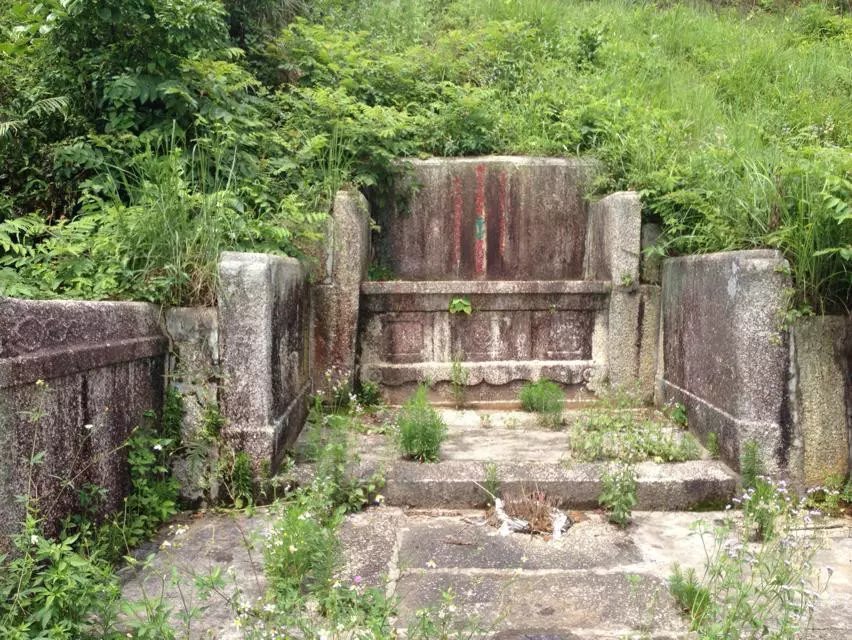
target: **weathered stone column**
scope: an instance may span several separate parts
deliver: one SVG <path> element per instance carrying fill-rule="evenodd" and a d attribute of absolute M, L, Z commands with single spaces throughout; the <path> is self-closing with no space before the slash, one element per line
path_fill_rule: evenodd
<path fill-rule="evenodd" d="M 589 228 L 584 269 L 586 279 L 610 281 L 612 285 L 608 318 L 607 357 L 609 382 L 615 386 L 634 386 L 639 372 L 640 321 L 641 298 L 639 284 L 640 243 L 641 227 L 641 202 L 639 194 L 634 192 L 619 192 L 610 195 L 591 205 L 589 213 Z"/>
<path fill-rule="evenodd" d="M 796 428 L 791 454 L 791 475 L 801 484 L 808 487 L 821 485 L 831 476 L 845 477 L 849 470 L 850 432 L 852 425 L 848 424 L 847 389 L 850 373 L 844 348 L 848 333 L 852 333 L 852 319 L 845 316 L 817 316 L 799 319 L 791 329 L 790 386 L 792 413 Z"/>
<path fill-rule="evenodd" d="M 223 378 L 220 396 L 222 413 L 226 420 L 223 436 L 236 448 L 248 452 L 258 469 L 267 463 L 277 467 L 286 448 L 292 445 L 303 425 L 310 386 L 309 297 L 304 272 L 298 261 L 292 258 L 261 254 L 225 252 L 220 259 L 219 330 L 219 348 Z"/>
<path fill-rule="evenodd" d="M 184 413 L 181 428 L 181 440 L 185 444 L 198 441 L 199 434 L 212 415 L 219 411 L 218 402 L 219 383 L 221 376 L 219 368 L 218 315 L 216 307 L 178 307 L 165 310 L 165 326 L 170 342 L 171 351 L 168 370 L 168 384 L 179 393 Z M 173 469 L 180 484 L 181 497 L 190 502 L 215 501 L 218 495 L 218 446 L 204 441 L 206 456 L 175 457 Z"/>
<path fill-rule="evenodd" d="M 326 383 L 326 372 L 335 371 L 333 382 L 347 381 L 350 385 L 354 382 L 355 359 L 361 282 L 365 279 L 369 255 L 369 213 L 367 201 L 361 193 L 355 190 L 337 192 L 329 222 L 325 250 L 321 267 L 321 278 L 313 287 L 313 341 L 314 383 L 317 388 L 322 388 Z"/>

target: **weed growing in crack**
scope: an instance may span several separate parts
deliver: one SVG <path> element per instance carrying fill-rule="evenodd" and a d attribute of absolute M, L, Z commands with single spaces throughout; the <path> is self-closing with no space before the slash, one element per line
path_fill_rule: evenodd
<path fill-rule="evenodd" d="M 602 491 L 599 497 L 599 503 L 609 512 L 609 520 L 613 523 L 623 527 L 627 526 L 631 519 L 632 508 L 637 504 L 637 479 L 635 470 L 630 464 L 619 463 L 610 466 L 604 473 L 601 479 L 602 483 Z"/>
<path fill-rule="evenodd" d="M 711 431 L 708 434 L 706 439 L 705 446 L 710 456 L 714 459 L 718 459 L 720 455 L 720 448 L 717 434 Z"/>
<path fill-rule="evenodd" d="M 399 443 L 403 456 L 423 462 L 432 462 L 437 461 L 441 445 L 446 436 L 446 426 L 439 414 L 428 404 L 426 387 L 421 385 L 401 409 L 397 417 L 398 435 Z"/>
<path fill-rule="evenodd" d="M 466 388 L 469 380 L 469 372 L 462 364 L 460 355 L 456 354 L 453 358 L 451 366 L 450 385 L 450 390 L 456 409 L 464 408 Z"/>
<path fill-rule="evenodd" d="M 812 488 L 807 491 L 807 503 L 810 508 L 818 510 L 831 516 L 839 516 L 852 505 L 852 477 L 845 484 L 842 476 L 835 474 L 826 479 L 822 486 Z"/>
<path fill-rule="evenodd" d="M 764 462 L 757 442 L 753 440 L 749 440 L 743 443 L 743 448 L 740 459 L 740 467 L 741 481 L 743 488 L 747 489 L 755 486 L 758 476 L 764 475 L 766 471 Z"/>
<path fill-rule="evenodd" d="M 485 477 L 483 485 L 488 494 L 490 499 L 494 499 L 491 497 L 498 497 L 500 490 L 500 483 L 497 465 L 493 462 L 488 462 L 484 464 L 484 471 Z"/>

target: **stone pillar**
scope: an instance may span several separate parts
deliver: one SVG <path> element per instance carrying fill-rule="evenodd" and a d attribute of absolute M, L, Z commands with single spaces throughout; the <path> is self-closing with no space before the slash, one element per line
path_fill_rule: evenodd
<path fill-rule="evenodd" d="M 218 392 L 221 375 L 219 368 L 218 321 L 217 309 L 212 307 L 182 307 L 165 310 L 165 324 L 171 347 L 168 370 L 168 384 L 180 394 L 184 413 L 181 428 L 181 439 L 184 444 L 198 442 L 200 431 L 206 427 L 205 422 L 218 410 Z M 218 447 L 204 440 L 201 445 L 206 447 L 206 454 L 202 456 L 195 455 L 174 460 L 174 472 L 180 483 L 182 499 L 190 502 L 215 501 L 218 494 Z"/>
<path fill-rule="evenodd" d="M 796 424 L 796 433 L 791 454 L 792 475 L 801 484 L 808 487 L 821 485 L 831 476 L 845 477 L 849 470 L 850 426 L 847 422 L 847 406 L 846 389 L 850 374 L 844 351 L 844 344 L 847 332 L 852 332 L 852 319 L 842 316 L 817 316 L 799 319 L 793 327 L 791 336 L 790 387 L 793 418 Z"/>
<path fill-rule="evenodd" d="M 334 370 L 333 383 L 344 381 L 352 385 L 354 381 L 356 346 L 361 282 L 365 279 L 369 256 L 369 213 L 367 201 L 361 193 L 355 190 L 337 192 L 329 222 L 325 247 L 326 252 L 321 264 L 322 276 L 312 289 L 313 303 L 313 343 L 314 383 L 317 388 L 323 388 L 326 383 L 326 373 Z"/>
<path fill-rule="evenodd" d="M 226 422 L 222 435 L 236 448 L 248 453 L 258 469 L 269 463 L 274 469 L 280 462 L 286 448 L 292 445 L 303 425 L 310 387 L 309 298 L 305 275 L 299 262 L 292 258 L 261 254 L 226 252 L 221 257 L 219 269 L 220 283 L 218 314 L 220 359 L 223 379 L 220 395 L 222 412 Z"/>
<path fill-rule="evenodd" d="M 586 279 L 610 281 L 612 285 L 608 321 L 607 357 L 609 382 L 615 386 L 634 386 L 639 372 L 640 320 L 641 297 L 639 291 L 639 278 L 641 219 L 641 200 L 639 194 L 634 192 L 617 192 L 591 205 L 589 215 L 589 228 L 584 269 Z"/>

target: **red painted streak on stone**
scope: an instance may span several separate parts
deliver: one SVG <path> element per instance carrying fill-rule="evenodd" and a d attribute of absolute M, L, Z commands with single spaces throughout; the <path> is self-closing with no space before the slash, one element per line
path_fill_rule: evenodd
<path fill-rule="evenodd" d="M 452 181 L 452 191 L 454 215 L 453 226 L 453 232 L 454 250 L 453 257 L 456 273 L 460 273 L 461 261 L 462 237 L 462 226 L 463 204 L 461 179 L 455 176 Z"/>
<path fill-rule="evenodd" d="M 507 175 L 505 171 L 501 171 L 498 177 L 498 195 L 499 217 L 499 254 L 501 259 L 505 260 L 508 230 L 508 213 L 507 190 Z"/>
<path fill-rule="evenodd" d="M 485 203 L 485 165 L 480 164 L 476 168 L 476 188 L 475 207 L 476 217 L 474 261 L 474 269 L 475 275 L 480 276 L 485 274 L 487 266 L 486 256 L 487 238 L 487 215 Z"/>

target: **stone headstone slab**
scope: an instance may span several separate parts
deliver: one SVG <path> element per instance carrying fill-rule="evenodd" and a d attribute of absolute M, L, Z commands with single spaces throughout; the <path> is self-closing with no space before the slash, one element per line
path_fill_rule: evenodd
<path fill-rule="evenodd" d="M 398 197 L 376 212 L 382 230 L 378 252 L 386 257 L 395 278 L 415 280 L 477 279 L 482 280 L 555 279 L 581 279 L 587 220 L 584 193 L 598 167 L 594 161 L 584 159 L 489 156 L 474 158 L 436 158 L 404 161 L 404 166 L 411 173 L 395 185 Z"/>

